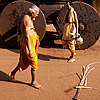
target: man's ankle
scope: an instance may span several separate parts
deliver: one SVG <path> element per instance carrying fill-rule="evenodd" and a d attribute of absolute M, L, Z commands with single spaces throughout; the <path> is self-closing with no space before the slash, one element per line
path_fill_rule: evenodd
<path fill-rule="evenodd" d="M 37 82 L 36 81 L 32 81 L 31 84 L 36 84 Z"/>

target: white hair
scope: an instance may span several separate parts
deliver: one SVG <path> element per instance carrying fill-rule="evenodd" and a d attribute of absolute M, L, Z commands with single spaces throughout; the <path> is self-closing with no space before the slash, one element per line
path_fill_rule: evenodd
<path fill-rule="evenodd" d="M 39 14 L 39 8 L 35 5 L 31 5 L 33 6 L 29 7 L 28 11 L 31 13 L 37 14 L 35 13 Z"/>

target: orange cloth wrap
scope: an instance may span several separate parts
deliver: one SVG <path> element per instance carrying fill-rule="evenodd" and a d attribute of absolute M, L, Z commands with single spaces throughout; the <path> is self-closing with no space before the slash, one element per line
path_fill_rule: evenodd
<path fill-rule="evenodd" d="M 25 36 L 22 35 L 21 37 L 20 44 L 20 53 L 19 66 L 20 66 L 19 69 L 21 71 L 26 70 L 24 69 L 28 68 L 29 65 L 32 65 L 30 66 L 34 69 L 32 70 L 37 70 L 38 68 L 38 64 L 37 57 L 38 59 L 37 54 L 38 47 L 40 43 L 39 41 L 39 37 L 35 31 L 35 33 L 29 36 L 31 44 L 33 56 L 33 58 L 30 58 L 29 55 L 29 51 L 26 44 L 26 40 Z"/>

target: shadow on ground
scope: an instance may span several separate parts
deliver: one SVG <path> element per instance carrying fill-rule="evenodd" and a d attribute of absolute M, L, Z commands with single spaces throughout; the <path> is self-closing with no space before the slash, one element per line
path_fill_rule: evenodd
<path fill-rule="evenodd" d="M 68 60 L 68 58 L 58 57 L 53 56 L 49 55 L 40 54 L 40 52 L 38 55 L 38 59 L 48 61 L 50 61 L 50 59 L 57 59 L 64 60 Z"/>
<path fill-rule="evenodd" d="M 28 83 L 23 82 L 21 81 L 17 81 L 16 79 L 16 82 L 11 81 L 11 78 L 9 77 L 10 76 L 5 73 L 6 72 L 0 71 L 0 81 L 11 82 L 12 83 L 19 84 L 23 84 L 33 87 Z"/>

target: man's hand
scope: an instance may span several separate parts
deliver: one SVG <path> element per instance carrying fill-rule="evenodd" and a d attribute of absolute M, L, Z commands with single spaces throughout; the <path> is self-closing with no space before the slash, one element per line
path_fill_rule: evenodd
<path fill-rule="evenodd" d="M 29 57 L 32 58 L 34 57 L 32 56 L 34 56 L 32 52 L 29 52 Z"/>
<path fill-rule="evenodd" d="M 77 32 L 76 37 L 79 37 L 81 35 L 78 33 Z"/>

